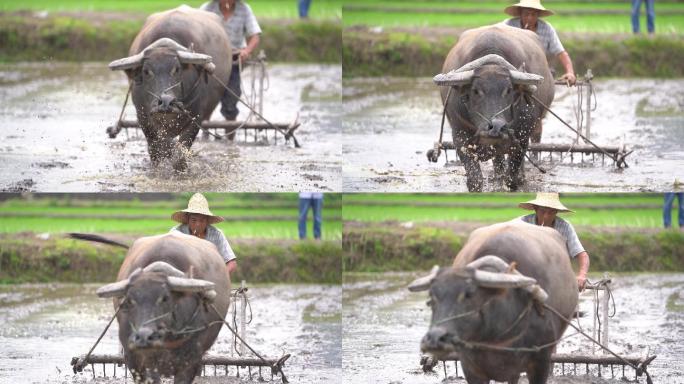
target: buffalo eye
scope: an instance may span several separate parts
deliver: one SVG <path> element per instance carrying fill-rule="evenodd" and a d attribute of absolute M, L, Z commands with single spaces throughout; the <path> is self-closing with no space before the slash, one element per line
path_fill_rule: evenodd
<path fill-rule="evenodd" d="M 512 88 L 511 87 L 507 87 L 503 92 L 502 96 L 506 96 L 512 92 Z"/>
<path fill-rule="evenodd" d="M 481 90 L 477 88 L 473 88 L 472 90 L 473 94 L 477 96 L 481 96 L 482 95 L 482 91 Z"/>
<path fill-rule="evenodd" d="M 170 74 L 173 75 L 175 75 L 178 71 L 179 70 L 178 65 L 175 65 L 171 70 Z"/>
<path fill-rule="evenodd" d="M 150 77 L 154 76 L 153 75 L 153 72 L 147 68 L 143 70 L 144 75 Z"/>
<path fill-rule="evenodd" d="M 434 302 L 432 301 L 434 300 L 430 299 L 426 301 L 426 304 L 428 307 L 432 307 Z"/>
<path fill-rule="evenodd" d="M 471 286 L 469 286 L 465 291 L 465 298 L 470 298 L 475 294 L 476 288 Z"/>

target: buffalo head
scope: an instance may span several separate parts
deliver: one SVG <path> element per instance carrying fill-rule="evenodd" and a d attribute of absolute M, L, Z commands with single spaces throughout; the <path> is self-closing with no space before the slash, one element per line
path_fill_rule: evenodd
<path fill-rule="evenodd" d="M 118 300 L 120 307 L 119 323 L 120 331 L 120 338 L 128 350 L 155 348 L 175 349 L 191 337 L 198 327 L 197 323 L 203 324 L 204 316 L 204 303 L 213 301 L 216 295 L 213 282 L 186 277 L 184 273 L 167 263 L 159 261 L 146 266 L 144 269 L 138 268 L 126 279 L 100 287 L 97 291 L 98 297 L 113 297 Z"/>
<path fill-rule="evenodd" d="M 194 82 L 199 81 L 200 72 L 193 69 L 194 75 L 190 76 L 183 74 L 192 66 L 212 72 L 214 68 L 211 56 L 190 51 L 170 38 L 161 38 L 148 46 L 138 54 L 111 62 L 108 67 L 112 70 L 124 70 L 130 79 L 139 88 L 134 96 L 136 107 L 141 107 L 147 115 L 154 119 L 165 119 L 170 121 L 173 119 L 163 116 L 169 114 L 180 114 L 187 97 L 183 92 L 190 92 Z"/>
<path fill-rule="evenodd" d="M 494 144 L 500 140 L 509 138 L 509 130 L 515 124 L 511 124 L 520 112 L 520 98 L 523 92 L 536 92 L 536 86 L 543 81 L 543 77 L 532 73 L 527 73 L 517 69 L 501 56 L 494 54 L 489 54 L 444 74 L 440 74 L 434 77 L 433 81 L 438 85 L 458 88 L 457 92 L 450 91 L 449 99 L 455 100 L 465 108 L 465 115 L 475 128 L 477 136 L 483 144 Z M 445 104 L 450 101 L 445 100 Z"/>
<path fill-rule="evenodd" d="M 547 295 L 533 279 L 512 271 L 508 273 L 512 268 L 498 256 L 486 256 L 472 262 L 464 269 L 434 267 L 429 275 L 415 280 L 409 286 L 409 290 L 414 291 L 430 290 L 428 305 L 432 310 L 431 327 L 421 341 L 421 350 L 440 358 L 457 349 L 460 341 L 484 341 L 491 340 L 504 333 L 526 307 L 531 300 L 546 300 Z"/>

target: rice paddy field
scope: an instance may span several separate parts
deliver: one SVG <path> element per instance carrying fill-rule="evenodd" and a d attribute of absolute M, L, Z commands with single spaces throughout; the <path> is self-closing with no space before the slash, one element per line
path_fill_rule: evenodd
<path fill-rule="evenodd" d="M 0 3 L 0 11 L 16 11 L 23 10 L 57 12 L 99 11 L 149 13 L 168 9 L 181 3 L 173 3 L 163 0 L 100 0 L 94 1 L 80 0 L 46 1 L 29 0 L 18 2 L 5 0 Z M 260 18 L 285 19 L 298 19 L 297 5 L 296 1 L 276 0 L 255 0 L 246 2 Z M 343 0 L 317 0 L 312 2 L 309 15 L 311 19 L 342 19 L 342 6 Z M 182 3 L 194 7 L 198 7 L 206 1 L 200 0 L 187 0 Z"/>
<path fill-rule="evenodd" d="M 37 233 L 60 233 L 73 232 L 134 234 L 138 236 L 151 235 L 168 232 L 176 223 L 170 219 L 173 212 L 184 209 L 191 194 L 164 195 L 157 198 L 150 195 L 128 195 L 129 199 L 125 200 L 105 194 L 97 196 L 82 194 L 56 195 L 16 195 L 0 203 L 0 233 L 32 232 Z M 222 216 L 227 220 L 216 225 L 230 238 L 297 239 L 298 195 L 294 193 L 276 194 L 217 194 L 207 193 L 207 197 L 212 213 Z M 329 240 L 341 239 L 341 194 L 326 194 L 324 198 L 323 221 L 323 238 Z M 311 235 L 312 213 L 309 211 L 308 231 Z"/>
<path fill-rule="evenodd" d="M 505 7 L 516 2 L 512 1 L 457 1 L 435 0 L 414 1 L 404 0 L 381 0 L 377 1 L 355 0 L 345 0 L 343 7 L 343 22 L 345 27 L 361 25 L 379 27 L 457 27 L 468 28 L 497 23 L 508 17 L 503 11 Z M 630 20 L 631 4 L 626 1 L 545 1 L 543 6 L 554 11 L 555 15 L 545 18 L 549 22 L 560 32 L 595 33 L 618 34 L 631 33 L 631 24 Z M 657 34 L 680 34 L 684 32 L 684 2 L 659 2 L 655 4 Z M 642 30 L 645 30 L 645 11 L 642 4 Z"/>
<path fill-rule="evenodd" d="M 494 223 L 513 219 L 532 212 L 518 208 L 518 203 L 534 199 L 534 194 L 503 193 L 499 194 L 345 194 L 342 214 L 345 221 L 375 222 L 390 221 L 413 222 L 433 222 L 437 221 Z M 561 194 L 561 202 L 575 213 L 561 213 L 560 216 L 570 221 L 573 225 L 582 226 L 628 228 L 662 228 L 662 207 L 664 199 L 662 194 L 649 194 L 645 193 L 631 194 L 582 194 Z"/>

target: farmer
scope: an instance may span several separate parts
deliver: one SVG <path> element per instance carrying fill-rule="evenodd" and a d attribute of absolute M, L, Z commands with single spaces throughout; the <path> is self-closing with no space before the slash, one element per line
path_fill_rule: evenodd
<path fill-rule="evenodd" d="M 178 231 L 182 233 L 192 235 L 211 242 L 215 245 L 226 264 L 226 272 L 230 280 L 230 273 L 235 271 L 237 267 L 236 257 L 227 240 L 222 231 L 212 225 L 223 221 L 223 217 L 214 215 L 209 209 L 207 199 L 200 193 L 195 193 L 189 201 L 186 209 L 173 213 L 172 219 L 182 224 L 172 227 L 171 231 Z"/>
<path fill-rule="evenodd" d="M 225 29 L 230 39 L 233 50 L 233 64 L 228 86 L 237 96 L 241 95 L 240 69 L 242 64 L 259 45 L 261 30 L 256 18 L 249 5 L 241 0 L 213 0 L 202 5 L 199 9 L 215 13 L 221 17 Z M 237 107 L 238 98 L 226 90 L 221 100 L 221 113 L 226 120 L 233 121 L 237 118 L 239 111 Z M 235 131 L 228 135 L 231 140 L 235 137 Z"/>
<path fill-rule="evenodd" d="M 539 38 L 547 57 L 557 57 L 565 69 L 565 73 L 561 78 L 569 86 L 576 84 L 576 78 L 570 56 L 564 48 L 554 28 L 548 23 L 538 18 L 553 15 L 553 12 L 544 8 L 539 0 L 522 0 L 518 3 L 507 7 L 503 12 L 515 17 L 505 20 L 503 23 L 510 26 L 530 30 L 536 33 Z M 531 142 L 538 143 L 541 141 L 542 129 L 541 119 L 531 133 Z"/>
<path fill-rule="evenodd" d="M 590 262 L 588 254 L 581 244 L 573 227 L 570 223 L 556 216 L 560 212 L 573 212 L 565 207 L 559 200 L 559 193 L 537 193 L 536 199 L 518 204 L 521 209 L 534 210 L 536 213 L 520 217 L 520 220 L 531 224 L 555 228 L 563 237 L 566 241 L 566 245 L 570 256 L 577 259 L 579 264 L 579 270 L 577 276 L 577 280 L 579 291 L 584 289 L 586 282 L 586 275 L 588 271 Z"/>

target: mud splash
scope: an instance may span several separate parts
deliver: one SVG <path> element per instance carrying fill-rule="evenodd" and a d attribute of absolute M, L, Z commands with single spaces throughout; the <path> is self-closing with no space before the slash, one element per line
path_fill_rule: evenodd
<path fill-rule="evenodd" d="M 444 153 L 437 163 L 427 163 L 426 152 L 438 140 L 442 108 L 437 89 L 429 78 L 375 78 L 344 80 L 343 156 L 345 160 L 344 177 L 344 191 L 370 190 L 400 192 L 466 192 L 464 167 L 457 163 L 455 151 L 449 151 L 446 166 Z M 629 169 L 617 170 L 609 159 L 603 167 L 600 158 L 585 157 L 583 162 L 576 156 L 572 165 L 567 157 L 559 164 L 557 153 L 552 163 L 543 157 L 540 165 L 549 172 L 544 174 L 525 161 L 526 182 L 521 189 L 525 191 L 629 191 L 653 191 L 672 190 L 675 180 L 684 181 L 684 132 L 680 128 L 684 123 L 684 80 L 618 79 L 594 81 L 598 106 L 592 113 L 591 139 L 599 145 L 616 145 L 622 140 L 633 152 L 628 158 Z M 574 107 L 577 103 L 575 88 L 557 86 L 555 100 L 551 108 L 571 125 L 575 126 Z M 550 114 L 545 118 L 542 142 L 570 144 L 577 136 Z M 501 189 L 493 179 L 492 161 L 482 164 L 486 180 L 485 191 L 492 191 Z M 451 130 L 446 122 L 444 138 L 451 142 Z"/>
<path fill-rule="evenodd" d="M 342 166 L 340 135 L 341 66 L 337 65 L 274 64 L 269 66 L 268 89 L 265 93 L 264 116 L 271 121 L 289 123 L 299 114 L 301 125 L 296 134 L 303 148 L 295 149 L 292 142 L 285 145 L 282 136 L 274 140 L 273 134 L 248 132 L 233 143 L 200 136 L 193 145 L 187 173 L 177 174 L 168 164 L 152 170 L 145 141 L 140 131 L 121 132 L 116 139 L 109 139 L 104 130 L 118 118 L 128 85 L 123 74 L 109 71 L 104 63 L 50 63 L 0 64 L 0 133 L 3 143 L 0 147 L 0 160 L 3 164 L 0 191 L 58 191 L 62 192 L 115 191 L 177 191 L 200 190 L 255 192 L 305 190 L 340 191 Z M 244 76 L 246 93 L 251 94 L 250 69 Z M 130 103 L 124 115 L 128 119 L 135 119 L 135 110 Z M 240 120 L 248 115 L 248 109 L 240 104 Z M 222 119 L 217 109 L 213 118 Z"/>
<path fill-rule="evenodd" d="M 346 275 L 343 290 L 343 349 L 345 378 L 348 382 L 417 383 L 464 383 L 465 379 L 457 378 L 453 364 L 449 364 L 447 380 L 443 381 L 444 375 L 441 363 L 434 373 L 424 374 L 419 365 L 419 342 L 429 326 L 430 312 L 425 303 L 427 297 L 425 293 L 409 293 L 405 286 L 419 275 L 404 273 Z M 647 348 L 650 354 L 659 355 L 648 367 L 654 382 L 679 384 L 684 383 L 681 371 L 684 366 L 684 314 L 682 307 L 684 296 L 684 274 L 637 274 L 614 276 L 613 292 L 617 311 L 610 323 L 610 347 L 617 353 L 629 355 L 642 355 Z M 578 367 L 578 376 L 560 376 L 560 367 L 556 368 L 556 377 L 549 380 L 550 384 L 577 384 L 582 383 L 615 384 L 623 382 L 621 369 L 615 369 L 616 379 L 610 378 L 610 369 L 603 368 L 603 378 L 585 375 L 585 367 Z M 573 335 L 562 341 L 558 348 L 558 353 L 574 353 L 591 354 L 592 344 L 580 335 Z M 593 310 L 592 292 L 580 295 L 580 310 L 589 314 L 580 320 L 581 328 L 591 335 Z M 627 379 L 634 380 L 634 371 L 629 368 L 624 371 Z M 569 327 L 566 336 L 576 333 Z M 598 276 L 590 276 L 590 280 L 598 280 Z M 645 383 L 645 375 L 638 382 Z M 523 377 L 520 383 L 528 383 Z"/>
<path fill-rule="evenodd" d="M 90 366 L 82 373 L 74 375 L 69 364 L 71 357 L 86 353 L 95 341 L 113 314 L 111 301 L 99 299 L 94 295 L 95 285 L 40 284 L 0 287 L 0 356 L 0 382 L 17 383 L 124 383 L 123 368 L 117 368 L 117 379 L 111 378 L 113 371 L 112 364 L 107 367 L 107 378 L 103 377 L 101 366 L 96 366 L 96 377 L 94 381 Z M 314 285 L 270 285 L 249 287 L 254 320 L 247 327 L 247 341 L 258 351 L 267 357 L 277 357 L 285 353 L 292 353 L 284 369 L 291 382 L 307 383 L 336 382 L 341 376 L 341 287 Z M 195 383 L 258 382 L 258 370 L 252 369 L 253 379 L 247 378 L 247 369 L 241 369 L 239 380 L 235 376 L 235 367 L 229 367 L 229 376 L 213 376 L 212 368 L 207 368 L 207 376 L 197 379 Z M 116 320 L 94 352 L 104 354 L 119 353 L 118 330 Z M 232 338 L 225 326 L 209 354 L 230 355 Z M 270 380 L 269 370 L 263 370 L 264 378 Z M 276 377 L 275 383 L 282 382 Z"/>

